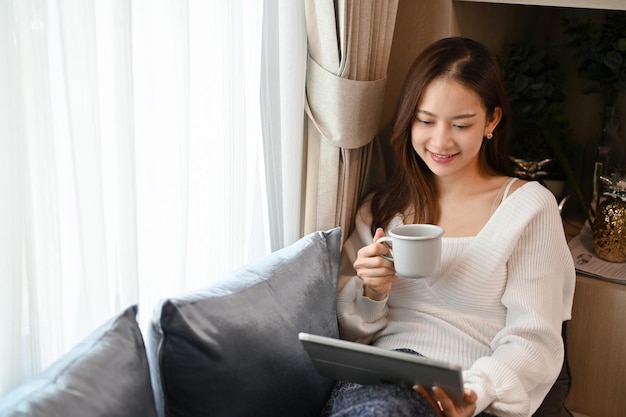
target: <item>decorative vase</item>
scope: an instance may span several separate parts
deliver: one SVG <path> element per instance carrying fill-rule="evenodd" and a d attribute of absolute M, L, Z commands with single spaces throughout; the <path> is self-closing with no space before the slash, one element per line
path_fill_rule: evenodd
<path fill-rule="evenodd" d="M 612 175 L 612 178 L 602 176 L 600 177 L 603 183 L 608 186 L 609 190 L 604 193 L 605 199 L 597 206 L 596 215 L 592 227 L 592 239 L 595 252 L 602 259 L 612 262 L 626 262 L 626 177 L 618 179 L 617 175 Z"/>

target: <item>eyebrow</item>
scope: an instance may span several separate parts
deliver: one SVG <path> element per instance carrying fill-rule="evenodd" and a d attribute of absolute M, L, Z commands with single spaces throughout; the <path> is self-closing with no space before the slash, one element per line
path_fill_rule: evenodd
<path fill-rule="evenodd" d="M 464 119 L 474 117 L 478 114 L 474 113 L 467 113 L 469 114 L 464 114 L 456 115 L 451 118 L 453 120 Z M 417 111 L 418 115 L 420 113 L 433 117 L 438 117 L 435 114 L 425 110 L 418 109 Z"/>

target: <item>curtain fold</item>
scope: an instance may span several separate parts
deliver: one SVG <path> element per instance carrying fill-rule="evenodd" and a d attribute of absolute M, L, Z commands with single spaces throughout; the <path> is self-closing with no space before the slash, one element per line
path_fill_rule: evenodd
<path fill-rule="evenodd" d="M 323 137 L 336 146 L 347 149 L 354 149 L 367 145 L 378 132 L 386 87 L 386 77 L 370 81 L 362 81 L 339 77 L 321 67 L 315 60 L 309 57 L 306 86 L 307 96 L 307 105 L 306 110 L 310 120 Z M 343 109 L 343 111 L 333 111 L 329 109 Z"/>
<path fill-rule="evenodd" d="M 386 75 L 398 4 L 398 0 L 324 0 L 305 0 L 309 51 L 306 88 L 307 100 L 306 112 L 307 116 L 306 136 L 307 142 L 307 171 L 305 221 L 305 231 L 325 229 L 342 225 L 345 238 L 352 227 L 354 215 L 372 156 L 373 141 L 380 128 L 386 83 Z"/>

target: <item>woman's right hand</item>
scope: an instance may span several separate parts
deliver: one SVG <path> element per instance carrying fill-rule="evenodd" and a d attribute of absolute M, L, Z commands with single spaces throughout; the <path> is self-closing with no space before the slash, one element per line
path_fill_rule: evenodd
<path fill-rule="evenodd" d="M 433 387 L 431 393 L 423 387 L 417 385 L 412 388 L 425 398 L 431 406 L 437 417 L 470 417 L 474 414 L 476 410 L 477 394 L 472 390 L 468 388 L 464 388 L 464 395 L 465 405 L 456 405 L 443 389 L 438 387 Z"/>
<path fill-rule="evenodd" d="M 357 274 L 362 280 L 364 284 L 364 295 L 373 300 L 379 301 L 387 297 L 393 283 L 397 278 L 396 272 L 392 262 L 379 255 L 388 255 L 390 252 L 388 247 L 381 243 L 376 242 L 385 235 L 383 229 L 378 228 L 374 236 L 373 243 L 360 249 L 357 254 L 357 258 L 354 263 L 353 266 Z"/>

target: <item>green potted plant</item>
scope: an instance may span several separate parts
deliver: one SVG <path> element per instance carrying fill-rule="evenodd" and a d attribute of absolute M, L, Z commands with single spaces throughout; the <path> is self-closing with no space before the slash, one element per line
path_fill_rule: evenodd
<path fill-rule="evenodd" d="M 593 93 L 601 95 L 603 102 L 601 113 L 602 121 L 602 132 L 598 137 L 596 170 L 595 175 L 596 186 L 600 175 L 609 176 L 613 175 L 624 176 L 626 172 L 626 148 L 623 137 L 620 137 L 621 122 L 616 107 L 617 97 L 626 90 L 626 12 L 611 12 L 606 14 L 601 24 L 591 20 L 582 21 L 563 19 L 564 33 L 570 40 L 565 45 L 575 50 L 575 57 L 579 62 L 578 75 L 583 79 L 592 83 L 583 91 L 587 94 Z M 594 190 L 597 199 L 600 195 Z"/>
<path fill-rule="evenodd" d="M 527 43 L 517 43 L 510 45 L 501 61 L 513 114 L 511 141 L 511 156 L 516 166 L 516 174 L 527 179 L 559 180 L 568 182 L 587 216 L 587 203 L 583 196 L 581 188 L 572 168 L 577 153 L 574 144 L 570 139 L 569 124 L 564 112 L 564 104 L 565 96 L 563 91 L 564 77 L 551 46 L 545 47 L 535 47 Z"/>

